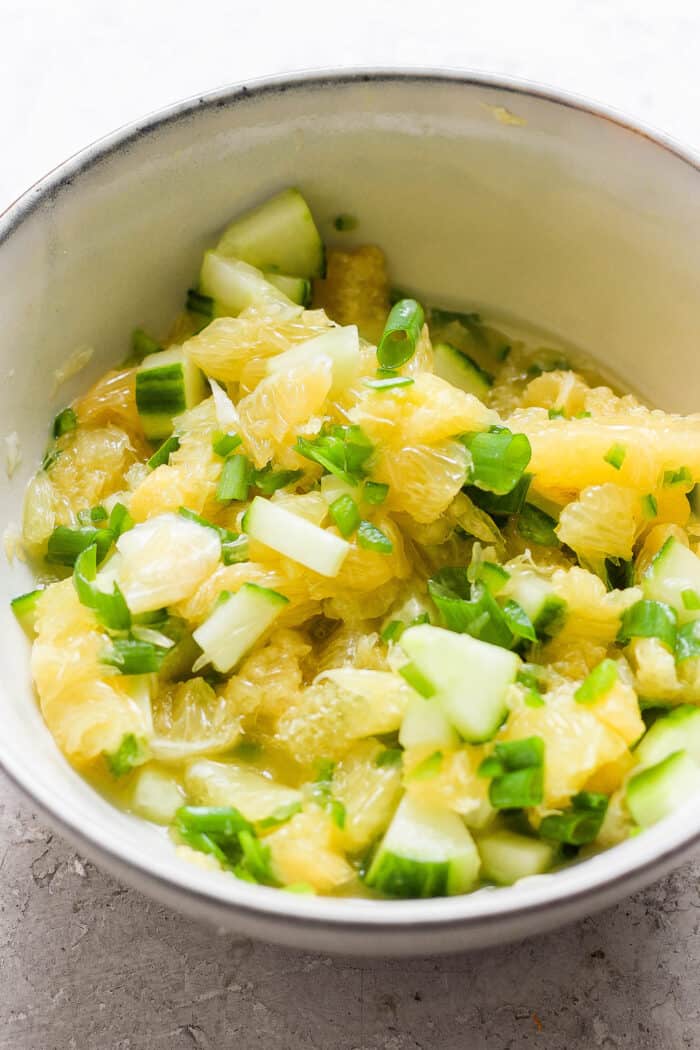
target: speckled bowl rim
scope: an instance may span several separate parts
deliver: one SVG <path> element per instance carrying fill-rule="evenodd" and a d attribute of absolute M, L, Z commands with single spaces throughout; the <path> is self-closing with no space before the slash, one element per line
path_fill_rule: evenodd
<path fill-rule="evenodd" d="M 519 936 L 521 927 L 544 929 L 619 898 L 675 867 L 700 841 L 700 812 L 687 808 L 667 819 L 658 827 L 554 875 L 527 880 L 516 887 L 481 891 L 463 896 L 427 900 L 391 901 L 333 898 L 308 898 L 214 876 L 177 864 L 170 865 L 139 856 L 120 854 L 99 826 L 86 833 L 70 815 L 56 811 L 48 790 L 37 792 L 18 755 L 0 739 L 0 767 L 45 816 L 92 859 L 105 861 L 112 871 L 174 905 L 229 923 L 232 912 L 259 921 L 271 932 L 271 926 L 297 927 L 303 941 L 303 930 L 313 935 L 313 928 L 338 932 L 341 949 L 343 932 L 375 934 L 414 930 L 417 935 L 459 927 L 461 947 L 469 947 L 469 932 L 491 925 L 489 937 L 476 936 L 477 943 L 502 941 Z M 700 156 L 660 131 L 645 126 L 600 103 L 515 78 L 477 74 L 450 69 L 352 68 L 337 70 L 316 70 L 255 79 L 184 99 L 126 125 L 92 143 L 50 171 L 0 214 L 0 247 L 39 206 L 55 198 L 79 176 L 137 140 L 207 110 L 239 106 L 266 95 L 369 83 L 449 86 L 490 89 L 573 109 L 617 126 L 621 132 L 642 137 L 700 172 Z M 456 950 L 453 940 L 446 950 Z"/>

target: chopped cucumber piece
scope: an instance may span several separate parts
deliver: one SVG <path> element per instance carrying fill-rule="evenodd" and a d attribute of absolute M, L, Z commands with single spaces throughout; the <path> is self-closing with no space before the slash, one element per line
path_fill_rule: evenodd
<path fill-rule="evenodd" d="M 202 656 L 196 661 L 193 670 L 197 671 L 210 662 L 218 672 L 225 673 L 235 666 L 243 656 L 274 621 L 288 603 L 288 599 L 277 592 L 251 583 L 245 583 L 237 593 L 218 605 L 206 621 L 193 632 L 193 638 L 202 650 Z"/>
<path fill-rule="evenodd" d="M 228 807 L 233 806 L 248 820 L 252 822 L 269 818 L 275 814 L 295 806 L 301 809 L 302 795 L 300 791 L 274 782 L 257 770 L 237 764 L 200 759 L 193 762 L 187 769 L 185 775 L 185 785 L 190 799 L 199 805 Z"/>
<path fill-rule="evenodd" d="M 324 248 L 312 215 L 306 201 L 297 189 L 289 188 L 245 213 L 229 225 L 218 243 L 217 249 L 223 256 L 233 256 L 261 269 L 306 278 L 321 276 L 324 270 Z"/>
<path fill-rule="evenodd" d="M 240 259 L 228 258 L 213 251 L 209 251 L 205 253 L 200 274 L 199 284 L 201 291 L 216 301 L 216 313 L 235 316 L 253 303 L 272 304 L 296 308 L 281 290 L 267 281 L 259 270 Z"/>
<path fill-rule="evenodd" d="M 483 369 L 469 356 L 448 343 L 439 343 L 433 347 L 434 357 L 434 370 L 437 375 L 454 386 L 483 400 L 487 397 L 493 382 L 493 377 Z"/>
<path fill-rule="evenodd" d="M 482 876 L 500 885 L 510 885 L 525 877 L 542 874 L 548 871 L 552 865 L 555 855 L 555 849 L 552 845 L 531 837 L 506 830 L 500 830 L 480 836 L 476 841 L 482 864 Z"/>
<path fill-rule="evenodd" d="M 244 518 L 243 527 L 249 536 L 295 561 L 326 577 L 333 577 L 337 575 L 350 548 L 347 542 L 328 531 L 287 510 L 282 506 L 258 496 L 253 501 Z"/>
<path fill-rule="evenodd" d="M 455 749 L 459 743 L 458 734 L 447 718 L 439 704 L 433 701 L 429 701 L 417 696 L 409 705 L 404 716 L 399 733 L 399 742 L 404 749 L 423 745 L 445 750 Z"/>
<path fill-rule="evenodd" d="M 131 806 L 134 811 L 146 819 L 159 824 L 168 825 L 173 821 L 176 812 L 184 804 L 184 793 L 174 778 L 157 770 L 146 768 L 140 772 L 134 786 L 131 798 Z"/>
<path fill-rule="evenodd" d="M 171 436 L 173 429 L 173 418 L 202 401 L 208 394 L 203 374 L 197 366 L 187 358 L 179 347 L 171 350 L 161 351 L 145 358 L 136 373 L 136 403 L 146 437 L 152 441 L 159 441 Z"/>
<path fill-rule="evenodd" d="M 267 272 L 263 275 L 268 282 L 280 290 L 293 303 L 306 307 L 310 306 L 312 295 L 312 286 L 310 280 L 300 277 L 296 277 Z"/>
<path fill-rule="evenodd" d="M 666 603 L 676 609 L 681 624 L 700 618 L 700 610 L 686 608 L 682 595 L 685 590 L 700 591 L 700 558 L 673 536 L 668 538 L 655 557 L 646 572 L 641 584 L 646 598 Z"/>
<path fill-rule="evenodd" d="M 466 741 L 477 743 L 490 739 L 494 735 L 507 714 L 506 697 L 508 686 L 514 682 L 521 662 L 517 655 L 501 647 L 484 642 L 465 634 L 456 634 L 451 631 L 425 624 L 407 628 L 401 637 L 400 645 L 421 673 L 435 688 L 434 702 L 439 702 L 448 719 Z"/>
<path fill-rule="evenodd" d="M 538 635 L 553 635 L 562 627 L 566 614 L 566 602 L 555 594 L 551 583 L 532 571 L 513 573 L 503 592 L 513 598 L 525 611 Z"/>
<path fill-rule="evenodd" d="M 18 622 L 24 631 L 30 636 L 34 635 L 36 628 L 37 602 L 43 592 L 43 588 L 38 588 L 12 599 L 11 603 L 11 608 Z"/>
<path fill-rule="evenodd" d="M 473 888 L 479 874 L 479 856 L 472 838 L 460 817 L 451 811 L 426 804 L 410 796 L 404 796 L 375 855 L 366 878 L 368 886 L 394 897 L 424 898 L 464 893 Z"/>
<path fill-rule="evenodd" d="M 700 790 L 700 768 L 685 750 L 679 750 L 669 755 L 663 760 L 631 777 L 627 785 L 626 798 L 628 808 L 634 820 L 642 827 L 653 825 L 692 799 Z"/>
<path fill-rule="evenodd" d="M 301 365 L 311 365 L 324 359 L 330 359 L 332 366 L 332 379 L 331 394 L 340 394 L 357 378 L 360 368 L 360 351 L 358 330 L 355 324 L 343 327 L 336 327 L 308 341 L 301 343 L 282 353 L 269 359 L 267 363 L 267 374 L 273 374 L 289 371 Z"/>
<path fill-rule="evenodd" d="M 676 751 L 685 750 L 700 765 L 700 708 L 689 705 L 683 705 L 673 709 L 667 714 L 657 719 L 635 748 L 634 754 L 640 765 L 650 766 L 658 763 Z"/>

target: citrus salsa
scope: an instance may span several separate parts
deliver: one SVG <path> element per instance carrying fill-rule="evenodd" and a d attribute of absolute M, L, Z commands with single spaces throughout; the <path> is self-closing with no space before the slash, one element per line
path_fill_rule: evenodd
<path fill-rule="evenodd" d="M 458 312 L 391 288 L 384 254 L 374 245 L 326 250 L 306 200 L 290 188 L 234 220 L 203 259 L 199 278 L 166 335 L 134 331 L 129 356 L 56 416 L 45 458 L 26 491 L 22 545 L 36 568 L 38 587 L 11 603 L 32 641 L 31 672 L 45 722 L 66 759 L 116 804 L 164 829 L 179 856 L 232 877 L 296 892 L 391 897 L 437 897 L 541 875 L 627 839 L 687 802 L 700 788 L 700 526 L 693 499 L 700 476 L 700 418 L 665 414 L 609 387 L 588 359 L 508 334 L 476 313 Z"/>

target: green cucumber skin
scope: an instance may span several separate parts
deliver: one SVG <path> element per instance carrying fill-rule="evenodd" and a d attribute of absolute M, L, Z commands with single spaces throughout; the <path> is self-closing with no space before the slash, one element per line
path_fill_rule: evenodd
<path fill-rule="evenodd" d="M 635 756 L 640 764 L 645 766 L 657 764 L 674 752 L 685 749 L 700 766 L 700 708 L 689 705 L 681 705 L 659 718 L 643 736 L 634 751 Z"/>
<path fill-rule="evenodd" d="M 629 780 L 626 791 L 627 806 L 635 822 L 642 827 L 648 827 L 658 822 L 682 806 L 694 795 L 700 792 L 700 768 L 692 759 L 684 749 L 673 753 L 654 765 L 644 769 Z"/>
<path fill-rule="evenodd" d="M 139 413 L 143 415 L 178 415 L 186 410 L 184 370 L 181 364 L 171 364 L 158 368 L 153 368 L 136 374 L 136 402 Z"/>
<path fill-rule="evenodd" d="M 434 348 L 435 372 L 441 378 L 455 386 L 483 400 L 487 397 L 493 383 L 493 377 L 483 369 L 470 357 L 448 343 L 438 343 Z"/>
<path fill-rule="evenodd" d="M 37 604 L 38 600 L 43 592 L 43 588 L 38 588 L 12 599 L 10 604 L 13 612 L 18 622 L 25 632 L 30 635 L 35 633 L 36 626 Z"/>

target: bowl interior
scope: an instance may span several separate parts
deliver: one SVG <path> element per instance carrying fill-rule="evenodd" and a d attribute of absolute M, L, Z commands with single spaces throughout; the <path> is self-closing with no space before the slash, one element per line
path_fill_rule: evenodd
<path fill-rule="evenodd" d="M 609 118 L 520 89 L 444 77 L 359 76 L 330 79 L 318 77 L 224 93 L 182 106 L 89 149 L 32 190 L 0 223 L 1 411 L 4 433 L 18 432 L 22 464 L 4 487 L 0 529 L 20 522 L 23 489 L 43 453 L 50 418 L 86 384 L 123 357 L 135 324 L 159 331 L 177 309 L 196 275 L 201 252 L 232 214 L 288 184 L 301 186 L 330 241 L 334 215 L 348 211 L 360 219 L 356 232 L 342 236 L 341 244 L 375 242 L 387 251 L 395 284 L 418 290 L 434 302 L 514 316 L 590 352 L 652 401 L 666 408 L 690 412 L 700 375 L 693 325 L 700 272 L 699 173 L 686 158 Z M 61 759 L 40 717 L 30 689 L 27 645 L 8 608 L 8 599 L 31 586 L 27 567 L 1 561 L 0 678 L 4 727 L 0 759 L 40 802 L 102 848 L 167 880 L 170 886 L 187 885 L 211 900 L 231 900 L 271 914 L 323 915 L 327 919 L 410 922 L 499 916 L 511 908 L 621 876 L 698 831 L 698 819 L 644 836 L 591 863 L 586 878 L 567 872 L 534 885 L 452 901 L 404 905 L 296 900 L 197 871 L 176 861 L 164 836 L 106 805 Z M 87 370 L 55 390 L 52 374 L 76 348 L 88 345 L 95 350 Z M 490 938 L 475 932 L 472 944 Z"/>

